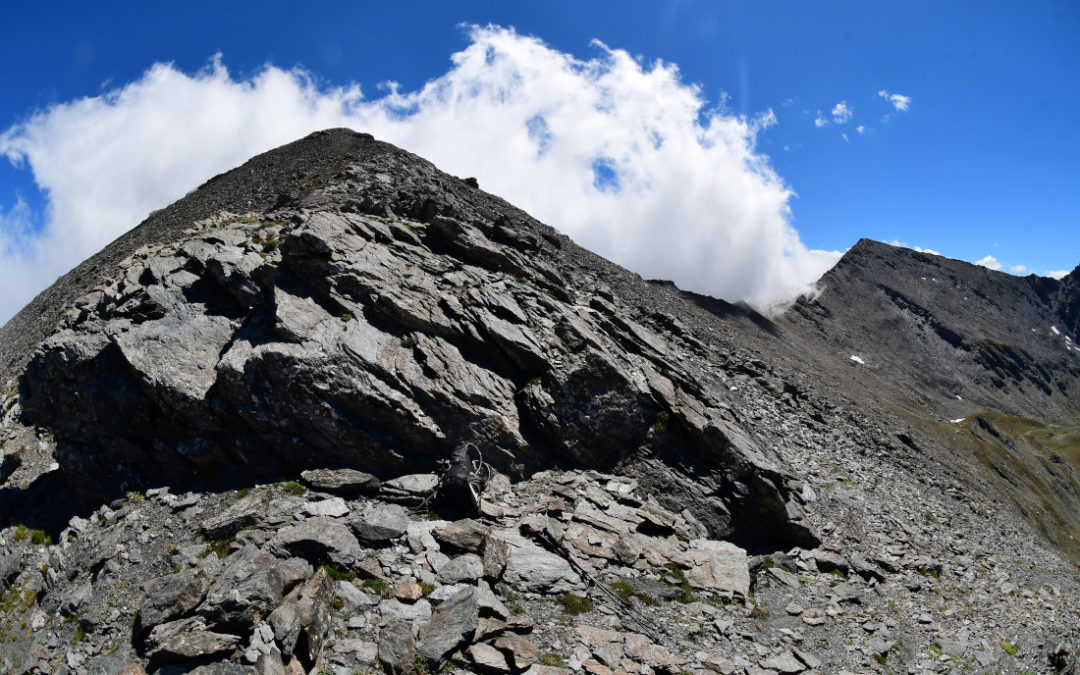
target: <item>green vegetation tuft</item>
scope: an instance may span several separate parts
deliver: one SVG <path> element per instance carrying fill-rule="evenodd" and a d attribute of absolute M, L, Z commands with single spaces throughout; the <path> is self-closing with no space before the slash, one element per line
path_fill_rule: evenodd
<path fill-rule="evenodd" d="M 691 586 L 683 570 L 676 563 L 669 563 L 665 565 L 666 571 L 661 573 L 661 578 L 679 586 L 682 592 L 676 599 L 683 604 L 687 604 L 698 601 L 698 598 L 693 594 Z"/>
<path fill-rule="evenodd" d="M 634 595 L 634 591 L 632 586 L 629 582 L 623 581 L 619 581 L 609 584 L 609 589 L 621 599 L 628 602 Z"/>
<path fill-rule="evenodd" d="M 307 489 L 305 488 L 299 483 L 295 481 L 290 481 L 284 484 L 283 489 L 287 494 L 298 496 L 302 496 L 307 493 Z"/>
<path fill-rule="evenodd" d="M 388 599 L 394 596 L 393 590 L 389 583 L 382 579 L 374 578 L 364 579 L 363 586 L 381 597 Z"/>
<path fill-rule="evenodd" d="M 544 666 L 563 668 L 567 667 L 565 662 L 562 657 L 557 654 L 552 653 L 544 653 L 540 658 L 540 664 Z"/>
<path fill-rule="evenodd" d="M 30 528 L 24 524 L 18 524 L 13 537 L 14 541 L 19 542 L 29 539 L 32 544 L 37 545 L 52 545 L 53 541 L 51 537 L 42 530 Z"/>
<path fill-rule="evenodd" d="M 657 413 L 653 428 L 658 433 L 665 433 L 669 431 L 671 419 L 668 411 L 661 410 Z"/>
<path fill-rule="evenodd" d="M 594 607 L 591 599 L 573 594 L 565 594 L 559 597 L 558 602 L 561 606 L 564 613 L 571 616 L 575 616 L 592 611 Z"/>
<path fill-rule="evenodd" d="M 336 581 L 351 581 L 357 578 L 356 571 L 341 568 L 331 563 L 321 565 L 321 568 L 326 571 L 327 575 L 332 579 Z"/>
<path fill-rule="evenodd" d="M 1019 647 L 1011 642 L 1005 641 L 1001 641 L 1000 645 L 1005 652 L 1011 656 L 1015 656 L 1019 651 Z"/>
<path fill-rule="evenodd" d="M 76 625 L 73 638 L 73 642 L 81 642 L 90 634 L 95 630 L 96 626 L 94 623 L 84 620 L 79 620 Z"/>

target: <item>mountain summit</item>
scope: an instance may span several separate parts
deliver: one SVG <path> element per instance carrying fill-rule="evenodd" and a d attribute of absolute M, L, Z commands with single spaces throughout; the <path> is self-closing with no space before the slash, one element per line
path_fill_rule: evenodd
<path fill-rule="evenodd" d="M 365 134 L 339 128 L 318 133 L 255 158 L 156 214 L 48 288 L 0 331 L 0 368 L 8 385 L 0 413 L 0 508 L 9 526 L 0 536 L 0 670 L 15 672 L 307 673 L 370 671 L 426 672 L 449 665 L 477 672 L 632 671 L 784 672 L 935 668 L 943 655 L 985 667 L 1074 668 L 1070 631 L 1077 629 L 1077 444 L 1077 272 L 1062 280 L 1019 279 L 863 239 L 821 280 L 822 292 L 778 318 L 639 277 L 589 252 L 480 187 Z M 1038 620 L 1017 610 L 1039 604 Z"/>

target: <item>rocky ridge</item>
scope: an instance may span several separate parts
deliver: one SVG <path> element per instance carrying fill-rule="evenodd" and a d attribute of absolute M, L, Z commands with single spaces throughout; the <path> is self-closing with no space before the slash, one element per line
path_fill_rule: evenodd
<path fill-rule="evenodd" d="M 500 200 L 401 151 L 345 129 L 321 133 L 253 160 L 149 219 L 41 297 L 0 332 L 9 383 L 0 411 L 0 507 L 12 523 L 1 535 L 3 667 L 14 672 L 115 672 L 122 667 L 161 672 L 422 672 L 444 663 L 475 672 L 546 672 L 543 660 L 590 672 L 1066 671 L 1078 624 L 1078 573 L 998 490 L 999 478 L 923 422 L 891 413 L 894 399 L 857 394 L 883 389 L 860 372 L 821 367 L 810 330 L 637 277 L 588 252 Z M 469 443 L 497 470 L 478 513 L 463 521 L 459 502 L 421 502 L 437 486 L 440 461 Z M 580 561 L 601 585 L 585 584 L 564 556 Z M 603 591 L 613 583 L 630 608 Z"/>

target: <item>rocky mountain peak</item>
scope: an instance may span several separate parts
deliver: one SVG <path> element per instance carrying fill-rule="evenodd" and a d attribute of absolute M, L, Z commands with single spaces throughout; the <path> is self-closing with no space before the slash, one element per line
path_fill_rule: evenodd
<path fill-rule="evenodd" d="M 822 294 L 771 320 L 746 307 L 643 279 L 589 252 L 476 184 L 365 134 L 326 130 L 254 158 L 159 212 L 63 277 L 0 330 L 0 515 L 0 671 L 23 673 L 422 673 L 451 668 L 465 672 L 546 675 L 569 672 L 701 673 L 937 672 L 958 662 L 975 669 L 1075 671 L 1080 549 L 1069 535 L 1080 527 L 1080 456 L 1075 456 L 1077 272 L 1060 281 L 1018 278 L 862 239 L 822 281 Z"/>
<path fill-rule="evenodd" d="M 937 255 L 862 239 L 820 280 L 820 296 L 798 303 L 789 317 L 797 323 L 814 327 L 814 332 L 838 350 L 857 356 L 891 372 L 890 382 L 942 400 L 965 400 L 976 406 L 996 408 L 1014 414 L 1043 415 L 1050 409 L 1067 416 L 1076 414 L 1080 379 L 1080 350 L 1076 346 L 1075 279 L 1058 280 L 1034 276 L 1019 277 Z"/>

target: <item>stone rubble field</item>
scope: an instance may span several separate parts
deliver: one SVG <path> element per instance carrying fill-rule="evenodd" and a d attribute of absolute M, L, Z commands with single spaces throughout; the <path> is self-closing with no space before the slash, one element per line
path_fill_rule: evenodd
<path fill-rule="evenodd" d="M 74 518 L 55 544 L 17 527 L 2 531 L 0 565 L 5 581 L 1 635 L 32 634 L 28 654 L 4 653 L 4 672 L 21 660 L 34 673 L 278 673 L 433 672 L 441 667 L 474 673 L 674 673 L 1049 672 L 1071 657 L 1067 646 L 1046 639 L 1050 627 L 1064 634 L 1077 629 L 1077 588 L 1039 582 L 1052 560 L 1026 561 L 1024 552 L 993 550 L 993 531 L 975 531 L 980 515 L 945 524 L 900 507 L 853 513 L 869 504 L 844 482 L 820 487 L 811 504 L 826 502 L 868 527 L 862 549 L 853 549 L 839 524 L 819 549 L 754 556 L 729 543 L 709 540 L 691 514 L 668 512 L 628 478 L 591 472 L 543 472 L 513 486 L 504 475 L 490 481 L 477 517 L 446 521 L 420 504 L 438 482 L 434 475 L 411 475 L 385 482 L 352 470 L 306 472 L 303 483 L 280 483 L 215 494 L 172 494 L 166 489 L 148 490 L 102 508 L 88 519 Z M 572 566 L 567 553 L 589 573 L 585 578 Z"/>

